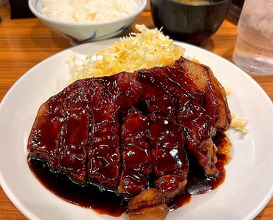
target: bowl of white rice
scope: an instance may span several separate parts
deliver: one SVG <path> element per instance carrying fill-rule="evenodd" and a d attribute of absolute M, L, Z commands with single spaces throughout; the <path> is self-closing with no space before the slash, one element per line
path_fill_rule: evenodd
<path fill-rule="evenodd" d="M 28 4 L 30 9 L 37 18 L 38 18 L 53 31 L 57 33 L 65 38 L 70 40 L 72 44 L 106 39 L 114 37 L 119 35 L 134 23 L 134 22 L 147 5 L 147 0 L 68 0 L 29 0 Z"/>

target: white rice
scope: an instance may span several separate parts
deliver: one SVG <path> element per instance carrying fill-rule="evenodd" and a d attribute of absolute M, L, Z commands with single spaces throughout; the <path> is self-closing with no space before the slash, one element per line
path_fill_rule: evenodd
<path fill-rule="evenodd" d="M 43 4 L 42 13 L 46 16 L 50 18 L 57 19 L 62 21 L 75 22 L 82 22 L 93 21 L 95 22 L 110 21 L 117 18 L 123 17 L 132 13 L 137 10 L 138 6 L 136 0 L 43 0 Z"/>

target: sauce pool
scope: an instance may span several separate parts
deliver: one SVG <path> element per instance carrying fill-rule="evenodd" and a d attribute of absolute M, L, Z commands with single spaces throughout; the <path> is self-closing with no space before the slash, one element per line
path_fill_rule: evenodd
<path fill-rule="evenodd" d="M 107 214 L 111 216 L 117 217 L 127 211 L 128 199 L 120 195 L 114 190 L 102 188 L 91 183 L 89 183 L 82 185 L 75 183 L 66 175 L 59 171 L 53 171 L 41 160 L 34 158 L 28 158 L 28 163 L 30 168 L 39 181 L 49 190 L 59 197 L 69 202 L 85 208 L 91 208 L 99 214 Z M 224 167 L 229 161 L 231 159 L 230 154 L 231 143 L 224 133 L 218 133 L 214 139 L 214 142 L 218 149 L 217 155 L 218 161 L 216 166 L 220 172 L 219 178 L 215 179 L 207 177 L 203 170 L 197 162 L 194 156 L 189 153 L 188 156 L 190 163 L 190 171 L 188 175 L 188 182 L 185 193 L 174 198 L 168 205 L 171 211 L 172 211 L 190 202 L 192 194 L 193 195 L 206 193 L 218 187 L 225 180 L 225 171 Z"/>

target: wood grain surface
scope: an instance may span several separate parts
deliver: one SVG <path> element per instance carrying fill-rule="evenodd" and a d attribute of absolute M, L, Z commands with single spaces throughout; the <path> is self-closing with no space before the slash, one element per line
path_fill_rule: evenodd
<path fill-rule="evenodd" d="M 45 26 L 36 18 L 18 19 L 10 19 L 10 6 L 7 4 L 0 7 L 0 14 L 1 18 L 0 29 L 0 102 L 12 85 L 25 73 L 36 64 L 52 55 L 57 53 L 67 48 L 71 47 L 70 42 L 60 37 Z M 232 54 L 234 47 L 237 34 L 236 29 L 236 24 L 234 24 L 228 20 L 225 20 L 219 30 L 208 40 L 200 46 L 232 62 Z M 0 189 L 0 220 L 21 219 L 26 219 L 14 205 L 10 201 L 1 188 Z M 250 75 L 265 91 L 273 101 L 273 76 L 258 76 L 250 74 Z M 254 220 L 273 220 L 273 199 L 272 199 L 265 208 Z M 148 11 L 144 11 L 137 20 L 136 23 L 145 25 L 150 28 L 154 27 L 150 12 Z M 134 31 L 133 25 L 124 35 Z"/>

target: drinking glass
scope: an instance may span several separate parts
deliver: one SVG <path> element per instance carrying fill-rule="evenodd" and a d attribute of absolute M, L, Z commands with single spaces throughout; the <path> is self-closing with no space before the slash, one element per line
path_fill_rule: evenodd
<path fill-rule="evenodd" d="M 233 59 L 236 65 L 242 69 L 250 73 L 261 75 L 273 75 L 273 0 L 245 0 L 241 14 L 239 20 L 237 30 L 238 34 L 233 54 Z"/>

